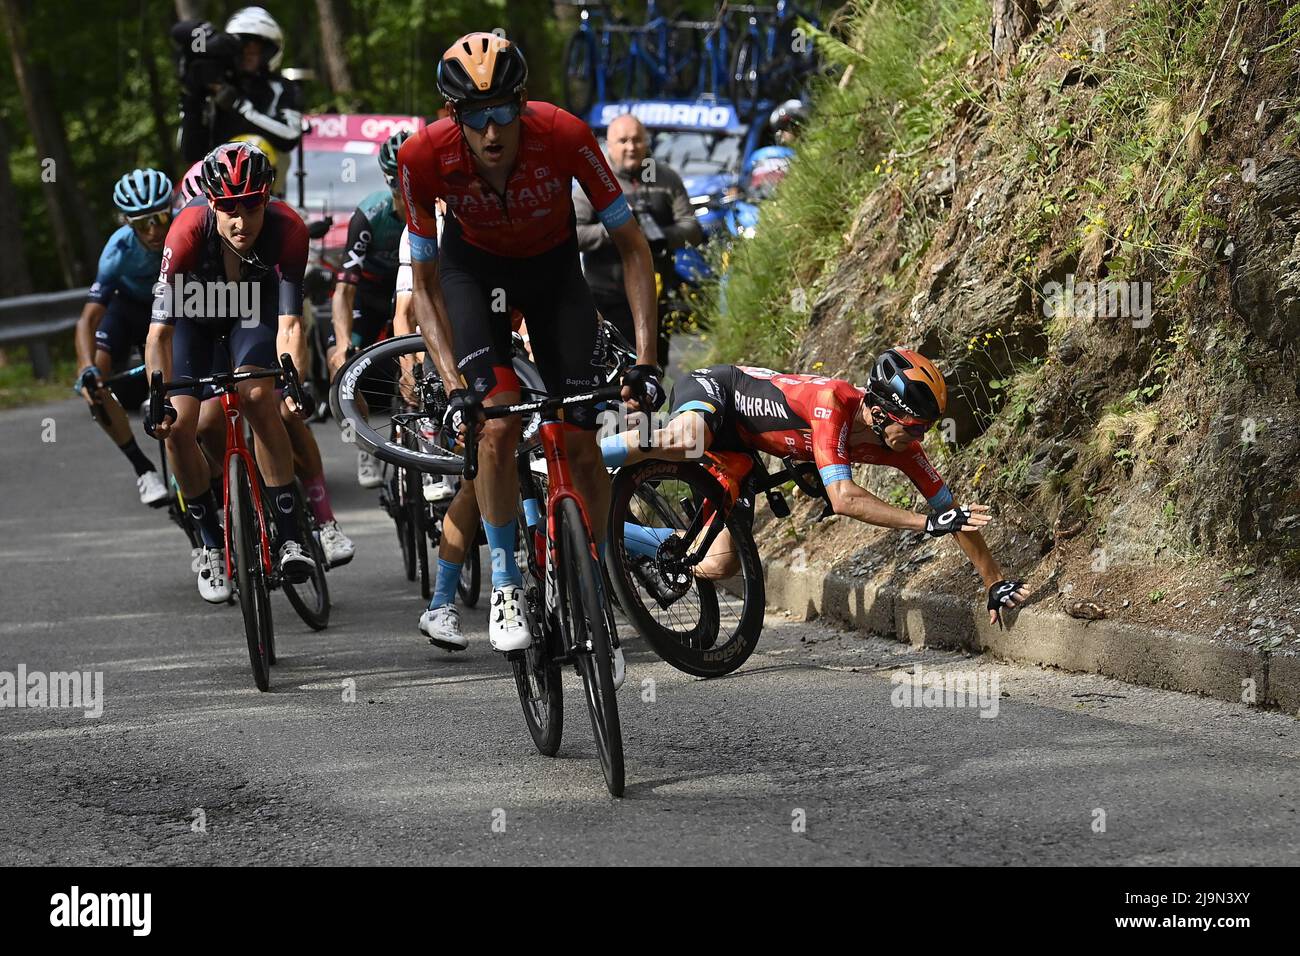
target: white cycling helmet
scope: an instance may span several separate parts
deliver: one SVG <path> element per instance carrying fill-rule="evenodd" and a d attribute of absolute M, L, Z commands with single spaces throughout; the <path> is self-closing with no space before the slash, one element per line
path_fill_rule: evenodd
<path fill-rule="evenodd" d="M 256 37 L 273 48 L 263 57 L 270 71 L 277 71 L 283 57 L 283 34 L 279 25 L 264 8 L 254 6 L 243 8 L 235 12 L 226 23 L 225 32 L 240 37 Z"/>

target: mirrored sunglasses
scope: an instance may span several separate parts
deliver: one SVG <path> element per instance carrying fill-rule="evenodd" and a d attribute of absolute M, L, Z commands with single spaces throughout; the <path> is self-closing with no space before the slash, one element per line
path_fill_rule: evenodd
<path fill-rule="evenodd" d="M 520 106 L 517 101 L 458 113 L 460 120 L 467 126 L 477 131 L 484 129 L 490 123 L 502 126 L 513 122 L 520 114 Z"/>

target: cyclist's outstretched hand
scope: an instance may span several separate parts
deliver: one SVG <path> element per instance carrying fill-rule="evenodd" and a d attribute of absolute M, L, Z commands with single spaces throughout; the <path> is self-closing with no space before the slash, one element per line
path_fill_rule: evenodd
<path fill-rule="evenodd" d="M 926 522 L 925 533 L 931 537 L 936 538 L 961 531 L 969 532 L 978 531 L 990 523 L 992 518 L 986 505 L 972 504 L 953 508 L 940 514 L 929 516 Z"/>
<path fill-rule="evenodd" d="M 1028 592 L 1023 581 L 1014 580 L 1010 581 L 1005 580 L 994 583 L 988 590 L 988 607 L 990 624 L 997 623 L 1000 628 L 1002 624 L 1001 615 L 1002 610 L 1014 609 L 1028 599 Z"/>
<path fill-rule="evenodd" d="M 660 410 L 665 400 L 665 396 L 661 380 L 663 373 L 657 366 L 637 364 L 624 371 L 622 379 L 623 387 L 619 397 L 628 402 L 630 410 L 647 412 Z"/>
<path fill-rule="evenodd" d="M 93 404 L 98 402 L 97 392 L 102 386 L 99 369 L 93 365 L 87 365 L 79 374 L 74 384 L 74 389 L 78 390 L 87 402 Z"/>

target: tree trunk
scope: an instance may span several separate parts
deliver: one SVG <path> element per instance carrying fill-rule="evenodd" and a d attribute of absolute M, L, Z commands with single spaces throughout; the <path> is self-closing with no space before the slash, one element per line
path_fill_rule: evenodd
<path fill-rule="evenodd" d="M 552 0 L 506 0 L 506 29 L 508 37 L 519 46 L 530 64 L 528 91 L 529 98 L 551 102 L 553 90 L 550 73 L 543 65 L 551 63 L 549 34 L 546 26 L 554 17 Z"/>
<path fill-rule="evenodd" d="M 343 44 L 343 36 L 336 13 L 333 0 L 316 0 L 322 54 L 326 70 L 326 79 L 332 93 L 351 99 L 354 89 Z"/>
<path fill-rule="evenodd" d="M 159 153 L 160 167 L 175 176 L 185 172 L 177 169 L 178 160 L 174 125 L 170 118 L 176 114 L 169 111 L 158 67 L 155 48 L 156 36 L 149 28 L 149 18 L 142 16 L 142 35 L 139 49 L 142 62 L 148 79 L 150 95 L 150 104 Z"/>
<path fill-rule="evenodd" d="M 999 77 L 1005 79 L 1016 59 L 1020 44 L 1036 30 L 1040 15 L 1040 10 L 1037 0 L 992 0 L 993 13 L 991 31 L 992 49 L 998 68 Z"/>
<path fill-rule="evenodd" d="M 89 280 L 86 260 L 73 230 L 74 214 L 66 207 L 64 186 L 68 184 L 73 195 L 79 193 L 58 117 L 51 107 L 38 72 L 33 70 L 28 55 L 25 30 L 18 0 L 0 0 L 0 18 L 10 49 L 13 68 L 42 167 L 40 178 L 50 216 L 50 227 L 67 287 L 75 287 L 80 279 Z"/>
<path fill-rule="evenodd" d="M 0 298 L 28 294 L 33 291 L 31 276 L 25 253 L 24 240 L 21 229 L 21 220 L 15 215 L 5 229 L 0 229 Z M 0 116 L 0 208 L 17 211 L 19 204 L 10 173 L 10 144 L 7 128 Z"/>
<path fill-rule="evenodd" d="M 176 0 L 175 4 L 178 21 L 197 19 L 206 19 L 207 14 L 206 10 L 208 5 L 206 0 Z"/>

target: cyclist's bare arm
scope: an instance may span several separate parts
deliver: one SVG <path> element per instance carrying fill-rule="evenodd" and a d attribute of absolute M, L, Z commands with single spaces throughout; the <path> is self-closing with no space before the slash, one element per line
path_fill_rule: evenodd
<path fill-rule="evenodd" d="M 331 301 L 332 319 L 335 341 L 334 353 L 340 357 L 346 353 L 351 341 L 353 313 L 357 290 L 355 283 L 338 281 Z"/>
<path fill-rule="evenodd" d="M 412 261 L 413 293 L 413 310 L 416 323 L 434 360 L 435 366 L 448 392 L 463 387 L 462 378 L 457 369 L 452 344 L 452 334 L 441 292 L 436 259 Z"/>
<path fill-rule="evenodd" d="M 151 378 L 155 370 L 161 371 L 163 380 L 170 381 L 172 377 L 172 342 L 174 326 L 158 323 L 152 323 L 149 328 L 145 346 L 145 362 L 147 375 Z M 163 422 L 155 423 L 155 435 L 160 439 L 164 439 L 169 435 L 171 420 L 165 418 Z"/>
<path fill-rule="evenodd" d="M 107 311 L 107 307 L 101 303 L 87 302 L 84 306 L 76 327 L 75 342 L 78 366 L 82 368 L 94 364 L 96 353 L 95 334 L 102 319 Z"/>
<path fill-rule="evenodd" d="M 953 536 L 958 544 L 982 578 L 986 589 L 1004 579 L 1003 573 L 982 535 L 979 531 L 968 532 L 963 530 Z"/>
<path fill-rule="evenodd" d="M 655 279 L 651 253 L 643 232 L 634 219 L 610 231 L 610 236 L 619 252 L 624 270 L 625 293 L 631 309 L 636 339 L 637 364 L 658 365 L 658 338 Z"/>
<path fill-rule="evenodd" d="M 276 352 L 277 356 L 287 352 L 292 359 L 296 368 L 301 371 L 310 368 L 307 338 L 301 315 L 284 314 L 280 316 L 277 331 Z M 296 410 L 291 398 L 286 395 L 286 402 L 292 410 Z"/>
<path fill-rule="evenodd" d="M 848 479 L 843 479 L 827 485 L 827 494 L 835 513 L 845 515 L 875 526 L 922 531 L 926 529 L 928 519 L 923 515 L 894 507 Z M 976 531 L 991 520 L 986 505 L 969 505 L 972 512 L 969 522 L 963 526 L 963 531 Z"/>

